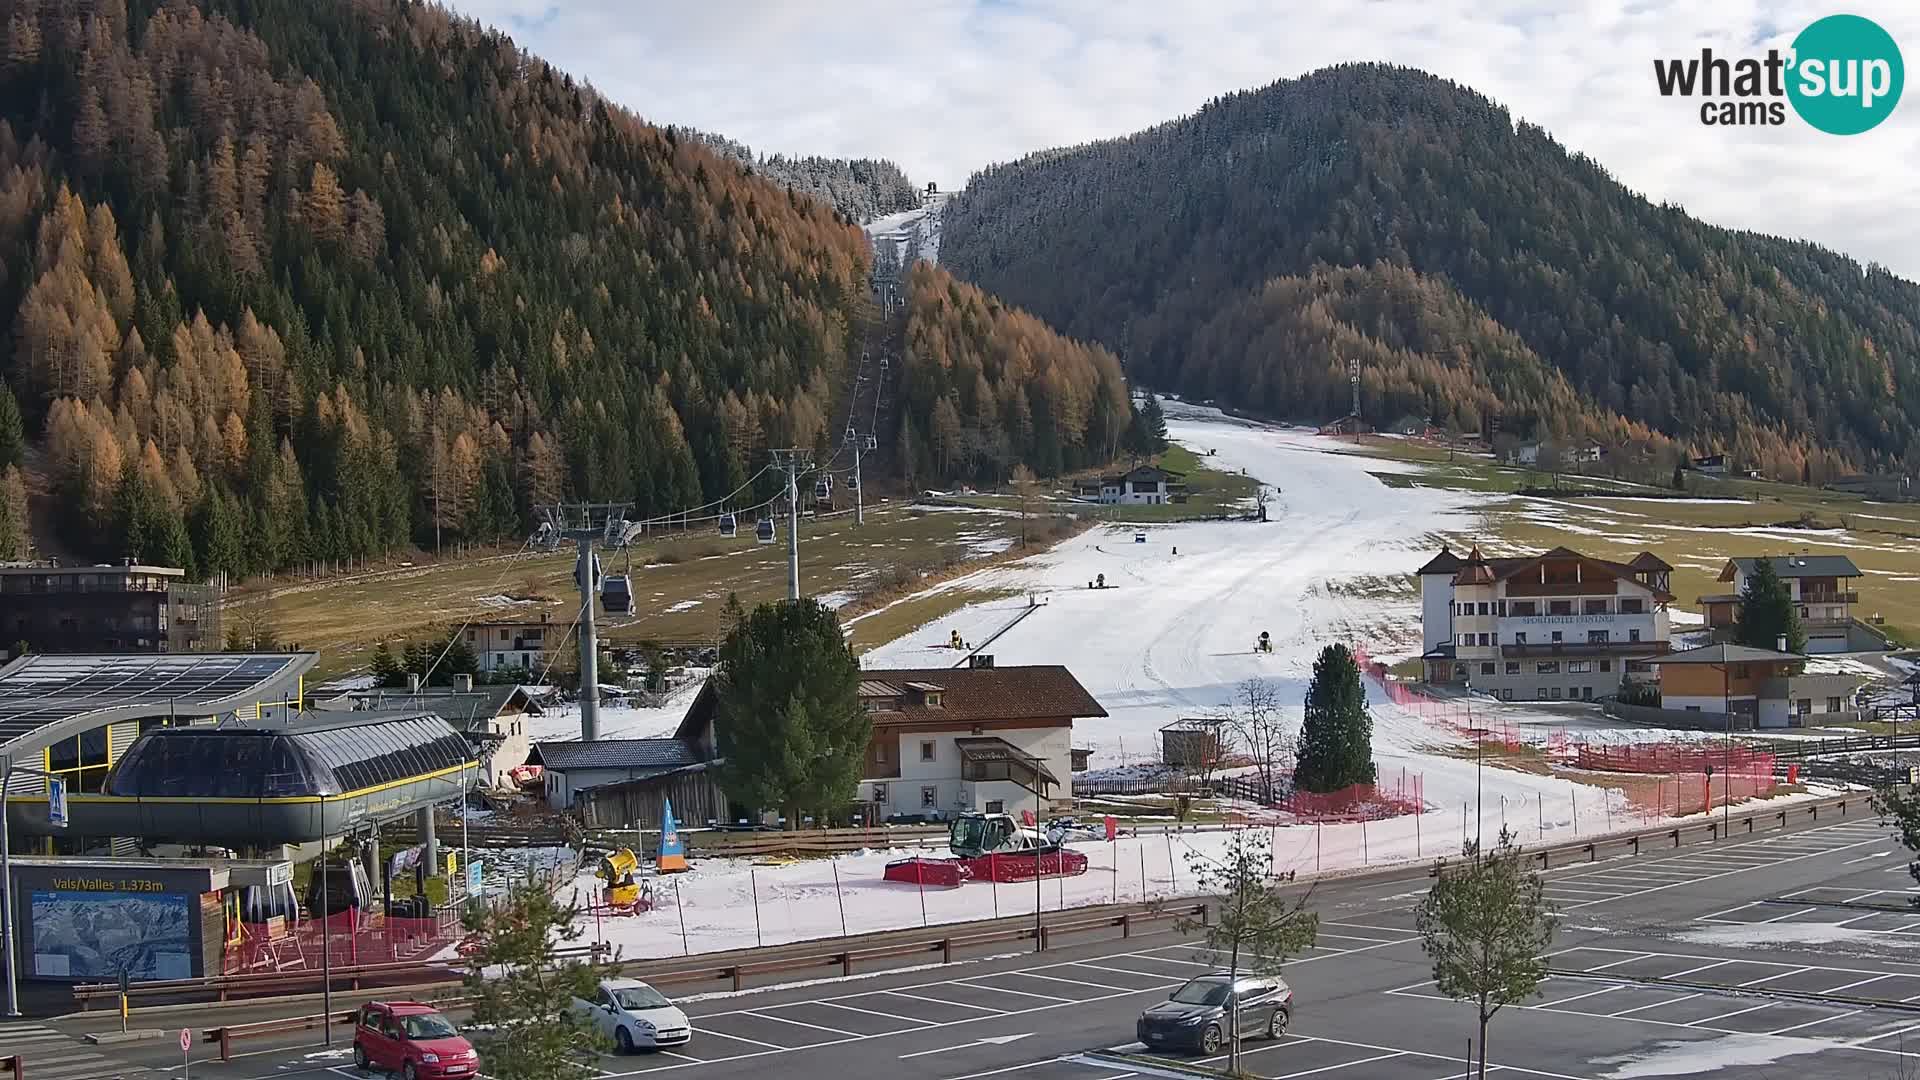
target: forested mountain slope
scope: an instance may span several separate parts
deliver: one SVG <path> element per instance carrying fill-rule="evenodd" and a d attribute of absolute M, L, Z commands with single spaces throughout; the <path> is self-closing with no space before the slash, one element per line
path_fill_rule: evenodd
<path fill-rule="evenodd" d="M 0 343 L 0 542 L 17 549 L 20 468 L 45 476 L 67 545 L 82 556 L 146 558 L 238 573 L 381 554 L 397 547 L 525 535 L 530 505 L 562 498 L 630 500 L 646 515 L 725 495 L 761 469 L 769 446 L 830 447 L 872 316 L 867 239 L 843 214 L 617 107 L 501 36 L 431 5 L 394 0 L 7 0 L 0 5 Z M 9 398 L 18 400 L 21 436 L 8 437 Z"/>
<path fill-rule="evenodd" d="M 919 208 L 923 196 L 895 162 L 879 159 L 836 159 L 814 156 L 758 155 L 748 146 L 725 136 L 679 128 L 677 134 L 697 139 L 778 184 L 824 200 L 846 217 L 863 224 L 886 215 Z"/>
<path fill-rule="evenodd" d="M 1419 301 L 1457 292 L 1562 376 L 1583 406 L 1570 418 L 1544 410 L 1537 394 L 1509 399 L 1493 377 L 1424 388 L 1424 410 L 1443 420 L 1496 410 L 1506 430 L 1569 435 L 1626 417 L 1705 449 L 1724 449 L 1779 476 L 1871 465 L 1920 466 L 1920 287 L 1814 245 L 1715 227 L 1631 193 L 1591 159 L 1568 153 L 1545 132 L 1474 92 L 1412 69 L 1351 64 L 1216 100 L 1191 116 L 1121 139 L 1042 153 L 979 173 L 948 205 L 942 265 L 1073 335 L 1105 341 L 1146 383 L 1240 400 L 1240 388 L 1279 387 L 1248 403 L 1308 419 L 1344 411 L 1343 363 L 1309 365 L 1260 341 L 1265 328 L 1313 295 L 1297 282 L 1334 281 L 1324 267 L 1410 270 L 1419 276 L 1396 303 L 1370 312 L 1366 334 L 1398 348 L 1425 318 Z M 1366 405 L 1381 414 L 1413 405 L 1403 396 Z M 1468 349 L 1466 367 L 1498 365 L 1499 358 Z M 1274 292 L 1272 278 L 1298 279 Z M 1493 395 L 1465 391 L 1486 382 Z"/>

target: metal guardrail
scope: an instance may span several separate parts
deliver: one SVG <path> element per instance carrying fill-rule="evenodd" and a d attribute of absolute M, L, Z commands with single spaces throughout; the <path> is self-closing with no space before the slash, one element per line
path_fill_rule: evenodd
<path fill-rule="evenodd" d="M 1817 822 L 1823 810 L 1845 817 L 1853 810 L 1871 814 L 1869 796 L 1861 794 L 1828 798 L 1775 811 L 1719 816 L 1693 824 L 1665 827 L 1625 834 L 1522 850 L 1529 860 L 1537 860 L 1539 869 L 1579 862 L 1597 862 L 1603 849 L 1626 849 L 1627 853 L 1638 855 L 1647 841 L 1671 841 L 1668 847 L 1679 848 L 1691 837 L 1696 842 L 1710 842 L 1735 833 L 1754 833 L 1756 821 L 1772 822 L 1771 828 L 1785 829 L 1794 815 L 1803 815 Z M 1443 857 L 1436 862 L 1429 876 L 1437 876 L 1445 870 L 1449 860 Z"/>
<path fill-rule="evenodd" d="M 1025 926 L 976 933 L 948 934 L 935 938 L 921 938 L 868 948 L 818 952 L 760 961 L 693 967 L 667 968 L 668 961 L 657 962 L 658 972 L 646 965 L 621 967 L 624 973 L 640 975 L 655 986 L 707 982 L 728 982 L 738 991 L 748 977 L 838 966 L 844 976 L 853 974 L 859 966 L 874 960 L 938 953 L 944 963 L 951 963 L 953 950 L 1005 941 L 1037 939 L 1036 948 L 1043 952 L 1057 936 L 1118 927 L 1123 938 L 1131 937 L 1138 924 L 1186 918 L 1208 921 L 1208 905 L 1200 902 L 1173 906 L 1125 911 L 1060 923 Z M 353 1023 L 357 1010 L 205 1028 L 203 1039 L 220 1047 L 221 1061 L 232 1061 L 232 1044 L 251 1038 Z M 459 996 L 433 999 L 430 1003 L 442 1009 L 467 1004 L 471 998 Z"/>
<path fill-rule="evenodd" d="M 1004 942 L 1036 940 L 1036 951 L 1045 951 L 1056 936 L 1119 927 L 1123 938 L 1131 937 L 1136 924 L 1170 919 L 1197 918 L 1204 924 L 1208 918 L 1208 904 L 1191 903 L 1155 910 L 1130 911 L 1061 923 L 1011 927 L 1005 929 L 918 939 L 864 949 L 843 949 L 763 961 L 654 970 L 624 966 L 622 971 L 634 974 L 655 985 L 713 982 L 730 982 L 733 990 L 740 990 L 750 976 L 839 967 L 842 978 L 854 974 L 857 966 L 873 960 L 938 953 L 942 963 L 951 963 L 954 949 Z"/>
<path fill-rule="evenodd" d="M 272 990 L 301 989 L 318 985 L 327 977 L 344 992 L 361 990 L 361 980 L 384 976 L 417 973 L 423 977 L 382 984 L 397 989 L 462 985 L 464 959 L 445 962 L 418 960 L 335 966 L 328 972 L 320 968 L 303 968 L 295 971 L 246 973 L 173 980 L 150 980 L 130 983 L 125 993 L 129 999 L 214 994 L 217 1001 L 228 1001 L 232 995 Z M 76 983 L 71 991 L 84 1012 L 97 1000 L 118 1001 L 121 991 L 119 983 Z M 565 959 L 585 957 L 592 963 L 601 963 L 600 955 L 608 951 L 607 946 L 595 945 L 556 950 L 555 956 Z"/>
<path fill-rule="evenodd" d="M 1768 747 L 1777 760 L 1797 761 L 1819 756 L 1910 749 L 1920 749 L 1920 733 L 1851 736 L 1817 739 L 1782 740 Z"/>
<path fill-rule="evenodd" d="M 1043 951 L 1055 936 L 1118 926 L 1127 937 L 1138 923 L 1184 917 L 1206 918 L 1207 906 L 1199 902 L 1170 906 L 1162 904 L 1121 905 L 1129 910 L 1115 911 L 1112 905 L 1081 909 L 1079 917 L 1067 922 L 968 932 L 968 928 L 994 922 L 1008 924 L 1013 918 L 950 925 L 940 936 L 910 938 L 862 948 L 851 947 L 765 959 L 692 966 L 673 966 L 678 960 L 620 964 L 621 970 L 666 985 L 700 982 L 730 982 L 737 990 L 750 976 L 837 967 L 844 976 L 871 960 L 936 953 L 949 963 L 953 949 L 1006 941 L 1036 940 L 1036 948 Z M 1523 850 L 1541 869 L 1583 861 L 1597 861 L 1604 850 L 1638 854 L 1653 842 L 1677 848 L 1692 842 L 1709 842 L 1736 832 L 1754 833 L 1758 822 L 1783 830 L 1796 819 L 1818 820 L 1822 814 L 1872 814 L 1867 795 L 1855 794 L 1823 799 L 1775 811 L 1718 816 L 1711 820 Z M 298 972 L 224 976 L 132 984 L 128 996 L 161 996 L 217 992 L 222 1000 L 241 990 L 277 989 L 283 984 L 312 984 L 322 976 L 317 970 Z M 337 980 L 404 969 L 421 972 L 423 965 L 417 962 L 338 968 L 332 973 Z M 117 984 L 81 984 L 73 989 L 81 1004 L 120 993 Z M 445 978 L 392 983 L 394 990 L 449 984 Z M 1406 873 L 1408 863 L 1379 867 L 1378 873 Z M 1436 861 L 1429 873 L 1436 877 L 1449 864 L 1445 857 Z M 595 954 L 601 946 L 562 951 L 568 955 Z M 805 948 L 803 942 L 753 952 Z M 442 964 L 440 972 L 455 970 Z"/>
<path fill-rule="evenodd" d="M 247 1038 L 340 1025 L 353 1025 L 360 1011 L 356 1009 L 342 1012 L 209 1028 L 203 1031 L 203 1042 L 219 1045 L 221 1062 L 230 1063 L 233 1059 L 232 1044 Z"/>

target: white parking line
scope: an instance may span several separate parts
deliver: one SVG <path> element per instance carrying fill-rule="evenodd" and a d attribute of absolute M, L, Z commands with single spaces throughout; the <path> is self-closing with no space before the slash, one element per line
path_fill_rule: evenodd
<path fill-rule="evenodd" d="M 1821 993 L 1834 994 L 1859 986 L 1894 977 L 1894 974 L 1881 974 L 1862 979 L 1825 990 Z"/>
<path fill-rule="evenodd" d="M 1749 987 L 1813 970 L 1813 967 L 1800 967 L 1737 984 L 1740 988 Z"/>
<path fill-rule="evenodd" d="M 1047 975 L 1043 975 L 1028 971 L 1010 973 L 1026 977 L 1092 988 L 1123 992 L 1129 991 L 1133 988 L 1124 987 Z"/>
<path fill-rule="evenodd" d="M 994 975 L 982 975 L 954 981 L 960 985 L 965 985 L 996 992 L 1060 1003 L 1071 1003 L 1077 1000 L 1053 995 L 1048 995 L 990 985 L 984 985 L 974 981 L 994 977 Z M 900 996 L 907 996 L 895 991 L 886 991 Z"/>
<path fill-rule="evenodd" d="M 878 992 L 887 995 L 913 1000 L 1003 1015 L 1006 1011 L 985 1006 L 960 1002 L 890 990 Z M 1050 998 L 1044 995 L 1025 995 L 1049 1000 L 1060 1001 L 1069 999 Z"/>
<path fill-rule="evenodd" d="M 1560 1005 L 1601 995 L 1625 988 L 1630 984 L 1616 984 L 1596 990 L 1566 998 L 1556 1000 L 1549 1004 Z"/>
<path fill-rule="evenodd" d="M 1165 973 L 1140 971 L 1135 969 L 1128 969 L 1087 962 L 1082 962 L 1074 966 L 1151 979 L 1164 979 L 1170 977 Z"/>
<path fill-rule="evenodd" d="M 1650 953 L 1641 953 L 1618 960 L 1582 970 L 1589 972 L 1595 972 L 1626 964 L 1655 955 Z"/>
<path fill-rule="evenodd" d="M 1738 962 L 1729 958 L 1717 961 L 1680 971 L 1664 977 L 1670 979 L 1677 979 L 1687 975 Z"/>
<path fill-rule="evenodd" d="M 867 1034 L 851 1032 L 840 1029 L 809 1023 L 775 1015 L 771 1013 L 746 1010 L 743 1014 L 838 1035 L 851 1039 L 861 1039 L 875 1037 Z M 808 1002 L 794 1004 L 812 1004 Z M 783 1006 L 768 1006 L 774 1008 Z"/>
<path fill-rule="evenodd" d="M 1777 1002 L 1770 1001 L 1730 1012 L 1707 1017 L 1695 1021 L 1687 1022 L 1685 1026 L 1697 1026 L 1729 1019 L 1733 1017 L 1773 1007 Z"/>
<path fill-rule="evenodd" d="M 704 1036 L 721 1038 L 767 1048 L 774 1051 L 785 1052 L 798 1048 L 769 1043 L 708 1028 L 692 1027 L 693 1031 Z"/>
<path fill-rule="evenodd" d="M 1269 1080 L 1291 1080 L 1296 1077 L 1300 1077 L 1350 1068 L 1374 1062 L 1407 1056 L 1405 1051 L 1393 1051 L 1349 1062 L 1282 1074 L 1269 1078 Z"/>
<path fill-rule="evenodd" d="M 1920 1028 L 1920 1023 L 1908 1025 L 1880 1034 L 1853 1040 L 1850 1044 L 1862 1048 L 1866 1048 L 1866 1044 L 1905 1034 Z"/>
<path fill-rule="evenodd" d="M 1612 1018 L 1622 1018 L 1646 1009 L 1665 1006 L 1703 996 L 1702 992 L 1696 992 L 1670 998 L 1608 1014 L 1600 1014 Z"/>
<path fill-rule="evenodd" d="M 1856 1009 L 1834 1015 L 1770 1031 L 1765 1034 L 1777 1036 L 1789 1032 L 1796 1031 L 1822 1023 L 1855 1015 L 1865 1010 Z"/>
<path fill-rule="evenodd" d="M 833 1001 L 821 1001 L 819 1002 L 799 1002 L 792 1005 L 816 1005 L 856 1013 L 891 1019 L 922 1026 L 928 1025 L 933 1022 L 913 1017 L 908 1017 L 847 1005 Z M 790 1005 L 781 1007 L 794 1007 Z"/>

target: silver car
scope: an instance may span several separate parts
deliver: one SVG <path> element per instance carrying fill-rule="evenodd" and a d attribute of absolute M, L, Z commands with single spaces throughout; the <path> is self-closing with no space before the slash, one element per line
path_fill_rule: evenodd
<path fill-rule="evenodd" d="M 1177 989 L 1168 1000 L 1143 1011 L 1135 1027 L 1138 1040 L 1150 1049 L 1173 1047 L 1198 1051 L 1209 1056 L 1219 1053 L 1228 1035 L 1227 1007 L 1230 997 L 1237 1003 L 1239 1038 L 1276 1038 L 1285 1033 L 1291 1018 L 1292 995 L 1289 985 L 1278 976 L 1240 976 L 1237 980 L 1227 973 L 1215 973 L 1196 977 Z"/>

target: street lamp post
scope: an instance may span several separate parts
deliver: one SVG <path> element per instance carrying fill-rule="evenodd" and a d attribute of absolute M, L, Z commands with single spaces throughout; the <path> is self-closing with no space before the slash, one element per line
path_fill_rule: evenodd
<path fill-rule="evenodd" d="M 1483 846 L 1482 824 L 1483 760 L 1484 734 L 1478 727 L 1474 719 L 1471 703 L 1471 679 L 1464 681 L 1468 698 L 1467 706 L 1470 731 L 1475 741 L 1476 790 L 1475 799 L 1475 845 L 1477 850 Z"/>
<path fill-rule="evenodd" d="M 321 912 L 320 916 L 322 949 L 323 993 L 323 1046 L 332 1046 L 331 973 L 331 923 L 329 877 L 327 863 L 329 843 L 326 815 L 326 797 L 323 792 L 320 796 L 320 821 L 322 829 L 321 848 L 315 864 L 321 879 Z"/>
<path fill-rule="evenodd" d="M 6 954 L 6 1017 L 16 1018 L 22 1015 L 18 1007 L 17 984 L 17 969 L 20 946 L 15 928 L 11 866 L 10 838 L 7 817 L 12 775 L 16 772 L 36 776 L 48 782 L 50 815 L 53 808 L 52 785 L 58 779 L 54 774 L 34 768 L 17 765 L 10 754 L 0 764 L 0 943 Z"/>

